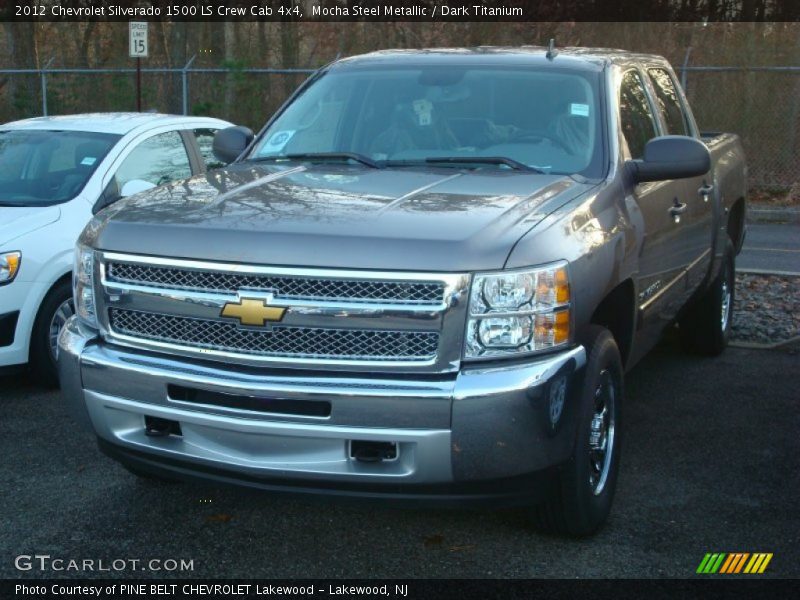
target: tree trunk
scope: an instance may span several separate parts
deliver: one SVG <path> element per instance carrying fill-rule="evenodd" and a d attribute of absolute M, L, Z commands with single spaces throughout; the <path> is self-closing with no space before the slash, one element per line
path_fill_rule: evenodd
<path fill-rule="evenodd" d="M 39 68 L 38 46 L 36 39 L 35 22 L 4 22 L 10 59 L 14 68 Z M 41 115 L 41 109 L 39 87 L 39 77 L 35 74 L 29 75 L 11 75 L 8 83 L 8 94 L 11 100 L 13 116 L 19 118 Z"/>

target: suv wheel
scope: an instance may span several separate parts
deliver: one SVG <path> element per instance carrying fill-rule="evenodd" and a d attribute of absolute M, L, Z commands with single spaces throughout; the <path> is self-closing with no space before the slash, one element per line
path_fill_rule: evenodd
<path fill-rule="evenodd" d="M 47 386 L 54 387 L 58 385 L 57 363 L 58 355 L 58 337 L 65 323 L 74 313 L 74 307 L 71 284 L 70 280 L 63 280 L 55 285 L 45 297 L 39 309 L 32 333 L 30 356 L 31 369 L 37 382 L 42 383 Z"/>
<path fill-rule="evenodd" d="M 735 295 L 735 254 L 732 242 L 728 239 L 724 259 L 717 276 L 708 289 L 679 320 L 679 331 L 682 347 L 688 352 L 712 356 L 720 354 L 728 345 L 732 320 Z"/>
<path fill-rule="evenodd" d="M 578 536 L 585 536 L 595 533 L 607 520 L 613 500 L 619 467 L 621 432 L 621 410 L 624 398 L 623 371 L 619 350 L 611 333 L 603 327 L 591 325 L 584 343 L 588 357 L 579 398 L 580 406 L 574 451 L 569 461 L 560 467 L 551 496 L 534 510 L 533 518 L 537 528 L 545 532 Z"/>

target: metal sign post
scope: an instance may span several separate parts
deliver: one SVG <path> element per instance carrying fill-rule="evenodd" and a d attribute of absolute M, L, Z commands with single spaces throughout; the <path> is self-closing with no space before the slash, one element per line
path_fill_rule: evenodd
<path fill-rule="evenodd" d="M 136 83 L 137 111 L 141 113 L 141 57 L 148 58 L 148 23 L 131 21 L 129 24 L 129 56 L 136 59 Z"/>

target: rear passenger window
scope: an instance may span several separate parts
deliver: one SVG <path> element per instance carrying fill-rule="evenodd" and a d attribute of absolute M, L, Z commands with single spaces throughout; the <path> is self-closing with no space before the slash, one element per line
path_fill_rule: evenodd
<path fill-rule="evenodd" d="M 213 140 L 215 135 L 218 130 L 214 129 L 195 129 L 193 132 L 203 161 L 207 171 L 225 166 L 225 164 L 217 159 L 213 153 Z"/>
<path fill-rule="evenodd" d="M 657 135 L 656 125 L 641 77 L 636 71 L 628 71 L 623 77 L 620 89 L 620 122 L 632 159 L 642 158 L 645 146 L 648 141 Z"/>
<path fill-rule="evenodd" d="M 674 135 L 691 135 L 674 82 L 668 72 L 662 69 L 650 69 L 648 73 L 656 93 L 656 99 L 667 129 L 666 133 Z"/>

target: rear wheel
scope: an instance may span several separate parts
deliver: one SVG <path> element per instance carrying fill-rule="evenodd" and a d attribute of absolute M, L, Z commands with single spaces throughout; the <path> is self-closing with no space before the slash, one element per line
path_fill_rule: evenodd
<path fill-rule="evenodd" d="M 66 279 L 59 282 L 48 292 L 39 309 L 32 333 L 30 357 L 30 364 L 32 372 L 37 382 L 53 387 L 58 385 L 57 365 L 58 353 L 58 337 L 65 323 L 74 313 L 74 306 L 72 295 L 71 282 Z"/>
<path fill-rule="evenodd" d="M 587 536 L 597 531 L 607 520 L 613 501 L 620 459 L 621 410 L 624 394 L 622 362 L 616 342 L 608 330 L 599 326 L 591 326 L 584 342 L 588 357 L 581 389 L 578 400 L 580 404 L 574 452 L 570 460 L 559 469 L 551 496 L 534 510 L 533 518 L 537 527 L 544 532 L 579 536 Z"/>
<path fill-rule="evenodd" d="M 688 352 L 713 356 L 720 354 L 728 345 L 732 320 L 735 295 L 735 254 L 732 242 L 728 239 L 725 254 L 719 273 L 707 291 L 699 298 L 679 321 L 679 331 L 682 347 Z"/>

